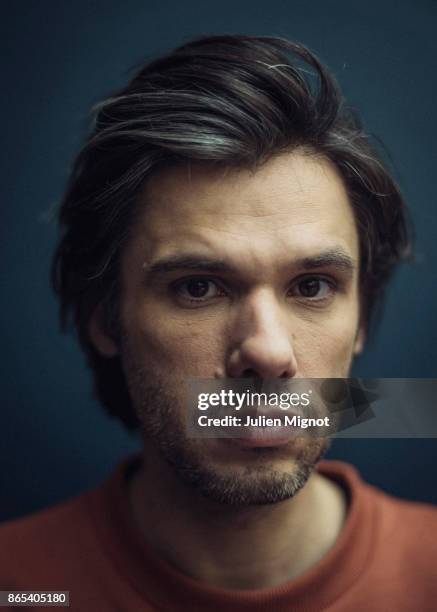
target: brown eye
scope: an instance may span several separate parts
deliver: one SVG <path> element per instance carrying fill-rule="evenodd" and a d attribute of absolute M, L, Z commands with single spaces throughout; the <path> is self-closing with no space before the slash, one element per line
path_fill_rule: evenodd
<path fill-rule="evenodd" d="M 311 298 L 316 297 L 319 292 L 321 287 L 321 283 L 320 279 L 307 279 L 300 282 L 298 286 L 301 296 L 304 297 Z"/>
<path fill-rule="evenodd" d="M 217 282 L 207 278 L 191 278 L 178 282 L 173 286 L 173 290 L 176 296 L 183 302 L 195 305 L 205 304 L 221 296 L 225 295 L 223 289 L 219 286 Z"/>
<path fill-rule="evenodd" d="M 195 298 L 201 298 L 205 296 L 208 292 L 211 283 L 208 280 L 196 279 L 185 282 L 186 291 L 189 296 Z"/>
<path fill-rule="evenodd" d="M 293 295 L 302 300 L 306 300 L 309 302 L 324 302 L 333 296 L 336 291 L 335 283 L 326 279 L 318 277 L 306 277 L 308 278 L 303 278 L 297 282 L 292 290 L 292 295 Z"/>

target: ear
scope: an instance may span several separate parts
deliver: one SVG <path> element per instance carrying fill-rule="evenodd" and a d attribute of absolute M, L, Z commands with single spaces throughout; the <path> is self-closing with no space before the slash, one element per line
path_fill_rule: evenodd
<path fill-rule="evenodd" d="M 114 339 L 108 333 L 105 329 L 104 322 L 104 318 L 102 305 L 99 305 L 95 310 L 90 319 L 88 325 L 88 330 L 91 341 L 95 349 L 104 357 L 115 357 L 118 353 L 118 347 Z"/>
<path fill-rule="evenodd" d="M 354 344 L 353 353 L 355 355 L 359 355 L 363 350 L 366 336 L 364 326 L 361 324 L 357 332 Z"/>

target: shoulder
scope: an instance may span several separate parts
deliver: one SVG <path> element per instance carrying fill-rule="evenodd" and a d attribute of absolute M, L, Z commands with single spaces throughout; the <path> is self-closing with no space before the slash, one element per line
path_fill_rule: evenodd
<path fill-rule="evenodd" d="M 371 548 L 369 559 L 368 574 L 369 584 L 378 584 L 381 591 L 393 598 L 400 597 L 398 608 L 428 610 L 435 609 L 434 604 L 437 597 L 437 508 L 429 504 L 403 500 L 387 494 L 367 484 L 369 494 L 374 498 L 377 518 L 374 528 L 374 544 Z"/>
<path fill-rule="evenodd" d="M 437 563 L 437 507 L 430 504 L 406 500 L 395 497 L 367 484 L 371 496 L 372 494 L 380 507 L 380 530 L 385 538 L 385 543 L 395 550 L 401 550 L 405 554 L 419 552 L 418 561 L 427 559 L 427 554 L 432 556 Z"/>
<path fill-rule="evenodd" d="M 90 493 L 85 493 L 50 507 L 16 519 L 5 521 L 0 524 L 0 540 L 2 544 L 15 542 L 18 546 L 24 539 L 27 543 L 34 542 L 37 544 L 47 543 L 47 537 L 48 533 L 65 533 L 65 529 L 66 521 L 69 520 L 71 525 L 76 526 L 80 526 L 86 512 L 87 503 Z"/>
<path fill-rule="evenodd" d="M 402 499 L 387 493 L 381 489 L 363 480 L 357 469 L 349 464 L 337 461 L 323 461 L 320 471 L 326 476 L 335 480 L 348 490 L 352 499 L 357 500 L 360 507 L 365 507 L 366 511 L 361 513 L 360 518 L 373 522 L 373 537 L 378 535 L 381 546 L 390 546 L 391 551 L 407 552 L 415 550 L 428 551 L 437 560 L 437 539 L 433 534 L 437 533 L 437 506 L 430 504 Z M 355 528 L 361 528 L 357 521 Z"/>
<path fill-rule="evenodd" d="M 46 576 L 68 574 L 71 568 L 93 554 L 93 522 L 91 510 L 92 499 L 99 493 L 95 490 L 28 516 L 0 524 L 0 578 L 2 585 L 19 587 L 21 583 L 30 585 L 43 584 Z"/>
<path fill-rule="evenodd" d="M 390 601 L 390 609 L 407 610 L 431 610 L 430 601 L 434 603 L 437 597 L 437 507 L 430 504 L 410 501 L 395 497 L 364 481 L 353 466 L 340 462 L 329 462 L 323 464 L 321 470 L 324 475 L 336 481 L 348 492 L 349 502 L 349 512 L 343 532 L 343 552 L 347 551 L 348 558 L 355 558 L 355 567 L 361 567 L 359 577 L 350 592 L 349 597 L 365 594 L 375 602 Z"/>
<path fill-rule="evenodd" d="M 87 582 L 92 588 L 93 578 L 97 572 L 104 573 L 108 568 L 108 549 L 112 546 L 114 538 L 112 528 L 113 522 L 118 520 L 117 507 L 123 505 L 125 480 L 129 471 L 135 469 L 142 456 L 136 453 L 114 467 L 111 474 L 95 488 L 59 504 L 22 518 L 0 524 L 0 588 L 30 586 L 52 590 L 54 586 L 70 585 L 76 580 L 84 589 Z"/>

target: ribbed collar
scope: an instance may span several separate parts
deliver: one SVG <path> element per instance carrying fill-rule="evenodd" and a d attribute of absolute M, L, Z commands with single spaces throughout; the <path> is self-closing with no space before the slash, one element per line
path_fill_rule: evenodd
<path fill-rule="evenodd" d="M 134 522 L 129 505 L 126 487 L 127 475 L 137 467 L 141 457 L 136 455 L 127 459 L 117 467 L 107 482 L 91 496 L 91 509 L 97 532 L 107 556 L 124 580 L 151 605 L 161 610 L 181 610 L 217 612 L 266 612 L 270 610 L 276 612 L 290 611 L 290 605 L 295 612 L 306 612 L 323 608 L 331 604 L 356 582 L 366 566 L 374 545 L 376 509 L 372 499 L 371 490 L 361 479 L 357 471 L 349 464 L 337 461 L 321 461 L 317 467 L 318 472 L 335 481 L 346 490 L 349 500 L 348 516 L 336 544 L 317 564 L 300 576 L 282 585 L 266 589 L 251 591 L 224 590 L 207 586 L 184 575 L 159 558 L 147 544 Z"/>

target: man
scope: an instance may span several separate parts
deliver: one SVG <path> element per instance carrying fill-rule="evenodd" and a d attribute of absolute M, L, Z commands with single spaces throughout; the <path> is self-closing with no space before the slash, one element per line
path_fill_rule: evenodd
<path fill-rule="evenodd" d="M 126 88 L 96 107 L 96 126 L 77 159 L 60 213 L 62 233 L 52 273 L 64 324 L 72 317 L 95 379 L 96 393 L 108 412 L 142 433 L 143 453 L 121 465 L 105 485 L 57 507 L 5 525 L 0 529 L 2 590 L 69 591 L 71 609 L 83 610 L 330 610 L 334 611 L 432 610 L 436 607 L 437 511 L 430 506 L 396 500 L 365 484 L 350 465 L 322 460 L 329 437 L 245 438 L 190 437 L 185 427 L 188 380 L 347 378 L 355 355 L 362 351 L 372 319 L 394 267 L 409 252 L 404 206 L 398 188 L 369 143 L 357 120 L 345 107 L 334 80 L 316 58 L 303 47 L 281 39 L 232 36 L 196 40 L 144 67 Z"/>

